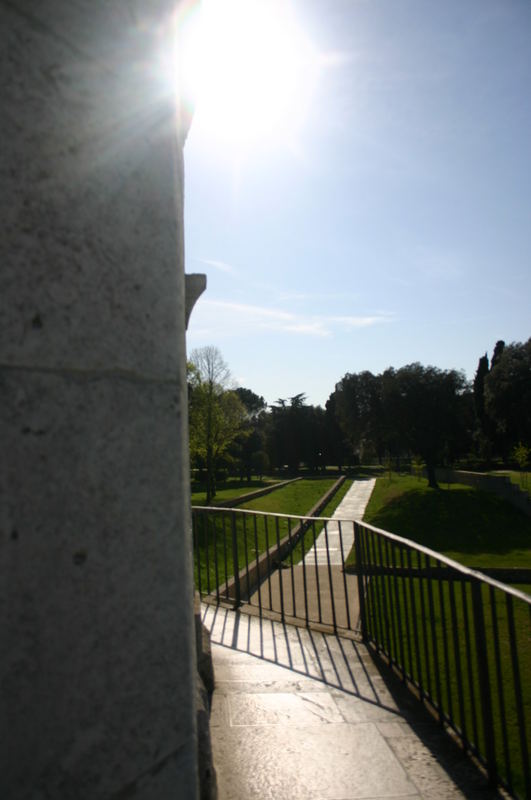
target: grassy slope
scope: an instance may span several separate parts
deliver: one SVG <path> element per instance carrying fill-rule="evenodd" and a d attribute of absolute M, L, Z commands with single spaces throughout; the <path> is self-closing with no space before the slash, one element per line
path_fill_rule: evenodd
<path fill-rule="evenodd" d="M 218 502 L 239 497 L 242 495 L 276 483 L 281 481 L 274 478 L 264 477 L 262 480 L 254 479 L 249 482 L 246 480 L 241 480 L 233 478 L 219 483 L 216 495 L 213 504 L 214 506 Z M 191 498 L 192 500 L 192 505 L 205 505 L 206 501 L 206 490 L 203 488 L 192 492 Z"/>
<path fill-rule="evenodd" d="M 531 520 L 518 510 L 494 494 L 459 485 L 433 490 L 427 487 L 426 483 L 410 476 L 393 476 L 391 482 L 384 478 L 378 480 L 368 505 L 364 519 L 376 526 L 419 542 L 467 565 L 490 567 L 531 567 Z"/>
<path fill-rule="evenodd" d="M 240 509 L 249 509 L 271 513 L 281 513 L 299 515 L 305 515 L 317 502 L 322 496 L 335 482 L 337 478 L 318 478 L 314 479 L 304 479 L 288 485 L 270 494 L 261 497 L 239 506 Z"/>

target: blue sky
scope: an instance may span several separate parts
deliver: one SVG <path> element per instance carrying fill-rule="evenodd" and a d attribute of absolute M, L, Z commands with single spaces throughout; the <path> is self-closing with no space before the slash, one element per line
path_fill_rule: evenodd
<path fill-rule="evenodd" d="M 224 138 L 225 123 L 204 125 L 198 112 L 185 147 L 186 185 L 185 215 L 187 272 L 206 272 L 209 286 L 193 312 L 188 334 L 188 349 L 216 344 L 238 383 L 264 396 L 269 403 L 305 391 L 310 402 L 323 405 L 343 374 L 368 369 L 374 372 L 416 361 L 444 368 L 459 368 L 472 379 L 480 356 L 498 340 L 523 341 L 531 335 L 531 3 L 526 0 L 330 0 L 294 3 L 297 22 L 319 57 L 319 68 L 307 72 L 312 84 L 304 116 L 294 128 L 287 119 L 265 138 L 243 143 Z"/>

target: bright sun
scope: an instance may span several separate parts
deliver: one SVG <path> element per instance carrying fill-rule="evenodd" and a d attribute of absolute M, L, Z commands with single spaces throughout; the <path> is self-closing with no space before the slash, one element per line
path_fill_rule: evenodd
<path fill-rule="evenodd" d="M 265 141 L 295 139 L 309 110 L 318 69 L 318 57 L 308 38 L 304 34 L 286 1 L 277 0 L 203 0 L 200 11 L 191 16 L 182 39 L 184 50 L 180 55 L 185 96 L 193 98 L 196 106 L 194 126 L 208 136 L 243 149 Z"/>

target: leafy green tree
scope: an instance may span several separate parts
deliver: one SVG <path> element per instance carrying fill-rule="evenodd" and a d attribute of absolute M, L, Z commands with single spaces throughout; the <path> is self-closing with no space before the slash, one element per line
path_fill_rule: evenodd
<path fill-rule="evenodd" d="M 252 455 L 252 470 L 259 478 L 261 480 L 264 474 L 268 472 L 270 465 L 269 458 L 266 452 L 262 450 L 257 450 Z"/>
<path fill-rule="evenodd" d="M 504 351 L 505 347 L 505 342 L 502 340 L 498 340 L 495 345 L 491 362 L 491 369 L 494 368 L 500 359 Z"/>
<path fill-rule="evenodd" d="M 344 433 L 339 423 L 337 416 L 337 388 L 330 396 L 325 405 L 325 432 L 324 459 L 326 464 L 337 465 L 340 471 L 347 458 L 347 448 Z"/>
<path fill-rule="evenodd" d="M 334 402 L 338 421 L 350 448 L 351 453 L 363 458 L 364 453 L 370 449 L 375 450 L 380 460 L 383 454 L 384 444 L 384 433 L 381 409 L 381 378 L 368 371 L 356 374 L 347 373 L 337 385 L 334 395 Z"/>
<path fill-rule="evenodd" d="M 474 404 L 477 417 L 481 427 L 483 428 L 485 420 L 484 382 L 489 372 L 489 361 L 486 353 L 479 360 L 473 383 L 473 388 Z"/>
<path fill-rule="evenodd" d="M 240 434 L 231 446 L 230 451 L 231 455 L 238 466 L 241 481 L 245 477 L 250 483 L 253 470 L 253 453 L 262 450 L 267 446 L 265 441 L 266 435 L 265 431 L 266 423 L 265 417 L 267 405 L 263 397 L 258 395 L 248 388 L 238 387 L 235 392 L 245 408 L 246 416 L 245 423 Z"/>
<path fill-rule="evenodd" d="M 190 448 L 191 456 L 202 460 L 206 468 L 206 501 L 208 505 L 216 493 L 216 469 L 222 456 L 227 453 L 231 444 L 244 430 L 246 415 L 245 408 L 237 394 L 228 388 L 230 384 L 230 372 L 218 349 L 214 347 L 206 347 L 192 351 L 189 372 L 189 394 Z"/>
<path fill-rule="evenodd" d="M 466 438 L 463 428 L 463 400 L 467 386 L 464 375 L 454 370 L 440 370 L 432 366 L 424 367 L 416 362 L 397 370 L 395 377 L 398 394 L 398 403 L 396 424 L 400 426 L 401 436 L 409 451 L 420 455 L 426 464 L 429 485 L 433 488 L 438 488 L 435 473 L 435 466 L 446 459 L 450 460 L 463 446 Z"/>
<path fill-rule="evenodd" d="M 527 446 L 531 443 L 531 337 L 526 343 L 515 343 L 499 348 L 497 357 L 492 359 L 491 369 L 485 380 L 485 410 L 492 425 L 497 451 L 506 459 L 514 447 L 520 442 Z"/>

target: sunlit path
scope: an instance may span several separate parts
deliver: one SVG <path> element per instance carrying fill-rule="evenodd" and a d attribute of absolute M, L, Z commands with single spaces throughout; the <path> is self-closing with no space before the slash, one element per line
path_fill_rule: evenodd
<path fill-rule="evenodd" d="M 262 605 L 280 613 L 283 609 L 284 617 L 303 618 L 324 625 L 349 629 L 356 626 L 359 614 L 357 576 L 343 572 L 343 565 L 352 547 L 354 540 L 353 520 L 361 520 L 375 483 L 375 479 L 355 481 L 337 508 L 332 518 L 333 522 L 328 523 L 304 557 L 300 564 L 295 564 L 292 569 L 276 569 L 250 598 L 251 605 Z M 329 561 L 327 556 L 328 545 Z"/>
<path fill-rule="evenodd" d="M 498 796 L 487 791 L 482 778 L 434 722 L 425 716 L 415 701 L 396 687 L 386 685 L 364 646 L 356 642 L 215 607 L 203 607 L 203 620 L 211 633 L 215 680 L 211 719 L 212 744 L 220 800 L 308 800 L 348 800 L 355 798 L 418 800 L 422 798 L 489 798 Z"/>

